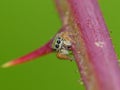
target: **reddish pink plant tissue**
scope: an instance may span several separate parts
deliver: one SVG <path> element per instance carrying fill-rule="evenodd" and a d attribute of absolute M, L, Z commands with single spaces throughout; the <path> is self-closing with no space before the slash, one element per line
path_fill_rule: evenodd
<path fill-rule="evenodd" d="M 97 0 L 55 0 L 56 6 L 60 15 L 63 24 L 62 28 L 63 27 L 59 33 L 67 31 L 69 33 L 70 33 L 72 40 L 72 49 L 74 57 L 83 81 L 86 88 L 86 90 L 120 90 L 120 70 L 115 52 L 109 34 L 99 7 Z M 22 63 L 38 57 L 44 55 L 53 51 L 51 47 L 52 41 L 54 38 L 51 40 L 44 46 L 35 51 L 20 58 L 9 62 L 3 65 L 3 67 L 6 67 Z M 72 36 L 71 34 L 72 32 Z"/>
<path fill-rule="evenodd" d="M 120 90 L 120 70 L 118 64 L 117 58 L 112 45 L 110 36 L 109 35 L 108 31 L 105 24 L 101 13 L 98 5 L 97 0 L 68 0 L 69 5 L 70 3 L 70 8 L 74 18 L 75 18 L 75 22 L 78 26 L 79 30 L 82 34 L 83 39 L 84 41 L 88 56 L 90 61 L 89 61 L 92 65 L 96 78 L 98 85 L 98 87 L 93 90 L 97 90 Z M 90 89 L 92 90 L 94 89 Z M 89 90 L 89 87 L 88 88 Z"/>

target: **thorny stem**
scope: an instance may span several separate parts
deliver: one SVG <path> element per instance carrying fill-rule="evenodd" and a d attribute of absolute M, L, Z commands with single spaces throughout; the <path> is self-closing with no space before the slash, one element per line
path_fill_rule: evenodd
<path fill-rule="evenodd" d="M 59 12 L 63 23 L 66 22 L 66 16 L 68 19 L 68 23 L 73 34 L 73 37 L 72 37 L 75 42 L 73 44 L 73 52 L 75 56 L 76 62 L 78 66 L 78 68 L 82 76 L 82 78 L 86 87 L 87 90 L 120 90 L 120 84 L 119 86 L 120 80 L 120 70 L 118 64 L 117 58 L 113 48 L 109 34 L 105 24 L 101 13 L 98 5 L 97 0 L 55 0 Z"/>
<path fill-rule="evenodd" d="M 71 35 L 72 43 L 72 49 L 75 59 L 77 65 L 83 81 L 86 87 L 86 90 L 120 90 L 120 70 L 118 64 L 117 58 L 112 45 L 110 37 L 103 18 L 99 8 L 97 0 L 55 0 L 56 5 L 61 18 L 63 24 L 62 32 L 67 31 Z M 44 55 L 53 51 L 51 48 L 51 47 L 52 39 L 49 43 L 32 53 L 28 54 L 28 55 L 14 61 L 12 61 L 2 66 L 5 67 L 17 64 L 22 63 L 29 60 L 36 58 L 39 56 Z M 72 36 L 71 34 L 72 32 Z"/>
<path fill-rule="evenodd" d="M 45 55 L 53 52 L 54 51 L 51 47 L 52 41 L 53 43 L 54 36 L 53 39 L 52 39 L 47 43 L 41 47 L 25 55 L 23 55 L 23 56 L 16 59 L 10 61 L 2 65 L 1 67 L 4 68 L 16 65 L 24 63 L 30 61 L 35 60 L 37 58 Z M 66 26 L 62 27 L 58 32 L 59 33 L 63 32 L 65 30 Z"/>

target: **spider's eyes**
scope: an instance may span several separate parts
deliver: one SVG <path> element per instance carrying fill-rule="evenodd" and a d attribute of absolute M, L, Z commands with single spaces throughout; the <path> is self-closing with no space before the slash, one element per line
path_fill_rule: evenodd
<path fill-rule="evenodd" d="M 57 40 L 57 43 L 60 44 L 61 42 L 61 40 Z"/>
<path fill-rule="evenodd" d="M 61 37 L 58 37 L 58 39 L 61 39 Z"/>
<path fill-rule="evenodd" d="M 56 44 L 55 47 L 58 48 L 59 48 L 59 44 Z"/>

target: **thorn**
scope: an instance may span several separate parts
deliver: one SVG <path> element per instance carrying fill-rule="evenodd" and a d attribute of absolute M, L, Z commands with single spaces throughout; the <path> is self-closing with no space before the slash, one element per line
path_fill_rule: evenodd
<path fill-rule="evenodd" d="M 6 63 L 1 66 L 3 68 L 5 68 L 19 64 L 20 64 L 30 61 L 35 60 L 37 58 L 50 53 L 54 50 L 49 46 L 51 45 L 51 41 L 49 42 L 43 46 L 36 50 L 21 57 L 14 60 L 10 61 Z"/>
<path fill-rule="evenodd" d="M 10 62 L 8 62 L 2 65 L 1 68 L 7 68 L 14 65 L 13 64 L 10 60 Z"/>

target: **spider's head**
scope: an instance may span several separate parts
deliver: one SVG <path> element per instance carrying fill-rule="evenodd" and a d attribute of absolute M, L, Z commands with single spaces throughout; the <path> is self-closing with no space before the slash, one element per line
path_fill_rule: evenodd
<path fill-rule="evenodd" d="M 63 40 L 60 36 L 56 36 L 54 40 L 53 39 L 52 48 L 55 49 L 57 51 L 58 51 L 62 48 L 63 42 Z"/>

